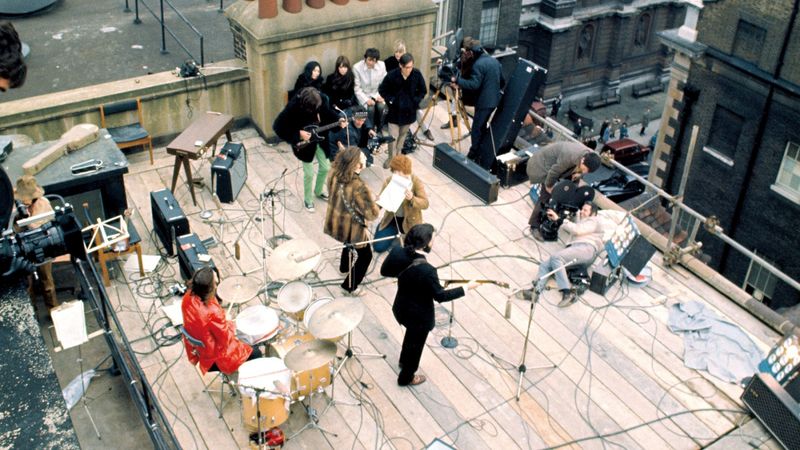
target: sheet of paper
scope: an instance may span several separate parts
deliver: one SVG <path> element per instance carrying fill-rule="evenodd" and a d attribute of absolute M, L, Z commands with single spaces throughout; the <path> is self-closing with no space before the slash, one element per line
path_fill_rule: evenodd
<path fill-rule="evenodd" d="M 408 178 L 394 174 L 386 187 L 383 191 L 382 191 L 377 202 L 378 205 L 389 211 L 396 212 L 399 208 L 405 198 L 405 192 L 411 188 L 413 182 Z"/>
<path fill-rule="evenodd" d="M 50 314 L 55 328 L 57 337 L 61 344 L 63 349 L 68 349 L 84 343 L 88 341 L 84 311 L 84 303 L 78 300 L 63 303 L 50 311 Z"/>

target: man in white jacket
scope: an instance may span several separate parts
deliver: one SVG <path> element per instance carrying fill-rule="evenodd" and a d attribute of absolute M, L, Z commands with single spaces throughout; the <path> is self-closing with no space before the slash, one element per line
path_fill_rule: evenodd
<path fill-rule="evenodd" d="M 384 62 L 380 60 L 380 51 L 374 48 L 369 48 L 365 51 L 364 59 L 354 64 L 353 68 L 353 72 L 355 80 L 354 87 L 355 94 L 358 102 L 367 109 L 374 130 L 380 132 L 384 124 L 384 117 L 386 110 L 386 105 L 385 101 L 378 91 L 380 85 L 387 73 Z"/>

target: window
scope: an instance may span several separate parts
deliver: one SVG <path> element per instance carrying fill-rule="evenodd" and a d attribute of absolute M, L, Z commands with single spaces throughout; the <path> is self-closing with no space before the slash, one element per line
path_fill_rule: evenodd
<path fill-rule="evenodd" d="M 481 19 L 479 39 L 484 47 L 496 45 L 498 29 L 499 13 L 499 2 L 497 0 L 493 1 L 484 1 L 481 15 Z"/>
<path fill-rule="evenodd" d="M 651 17 L 649 13 L 645 13 L 640 15 L 637 21 L 636 28 L 634 35 L 634 46 L 639 48 L 643 48 L 647 46 L 649 39 L 650 31 Z"/>
<path fill-rule="evenodd" d="M 593 24 L 589 24 L 584 26 L 579 35 L 576 56 L 576 60 L 582 61 L 591 60 L 592 54 L 593 42 L 595 30 Z"/>
<path fill-rule="evenodd" d="M 763 49 L 766 33 L 765 29 L 748 22 L 740 19 L 738 23 L 733 46 L 733 55 L 746 61 L 757 64 L 761 53 Z"/>
<path fill-rule="evenodd" d="M 755 261 L 751 260 L 745 280 L 743 288 L 756 299 L 769 304 L 774 293 L 777 280 L 777 277 Z"/>
<path fill-rule="evenodd" d="M 781 164 L 776 181 L 777 187 L 790 191 L 795 196 L 800 196 L 800 144 L 789 141 L 787 145 Z"/>
<path fill-rule="evenodd" d="M 744 118 L 730 110 L 721 106 L 717 106 L 712 121 L 707 144 L 711 149 L 704 148 L 705 151 L 722 160 L 732 166 L 740 133 L 744 125 Z"/>

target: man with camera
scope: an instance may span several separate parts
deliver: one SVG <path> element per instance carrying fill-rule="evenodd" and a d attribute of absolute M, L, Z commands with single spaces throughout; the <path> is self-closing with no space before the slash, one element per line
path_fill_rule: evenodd
<path fill-rule="evenodd" d="M 493 111 L 499 104 L 501 98 L 502 76 L 500 63 L 484 51 L 480 41 L 464 39 L 461 61 L 462 65 L 472 65 L 468 77 L 463 74 L 451 78 L 452 83 L 466 91 L 474 91 L 478 93 L 475 103 L 475 111 L 470 135 L 471 141 L 468 157 L 489 171 L 495 161 L 495 155 L 493 149 L 488 146 L 481 153 L 481 143 L 485 135 L 489 119 Z"/>
<path fill-rule="evenodd" d="M 565 248 L 553 254 L 539 265 L 536 285 L 531 289 L 521 291 L 520 297 L 530 301 L 533 297 L 533 288 L 539 292 L 543 291 L 547 280 L 544 276 L 553 271 L 557 286 L 562 295 L 558 307 L 566 307 L 577 301 L 577 296 L 572 287 L 566 271 L 567 267 L 584 266 L 589 266 L 603 249 L 603 238 L 604 232 L 601 219 L 597 215 L 596 207 L 591 202 L 585 202 L 576 214 L 574 219 L 562 217 L 553 209 L 547 209 L 546 214 L 549 220 L 556 221 L 562 221 L 561 227 L 572 236 L 570 241 Z"/>
<path fill-rule="evenodd" d="M 343 116 L 340 120 L 340 128 L 335 127 L 328 133 L 328 141 L 326 155 L 330 161 L 334 161 L 336 156 L 339 151 L 351 146 L 359 147 L 367 158 L 367 167 L 372 166 L 374 159 L 372 153 L 373 149 L 371 143 L 375 141 L 375 150 L 383 141 L 372 128 L 372 124 L 368 120 L 368 114 L 366 110 L 363 106 L 358 105 L 350 109 L 352 115 L 352 119 L 346 121 Z"/>
<path fill-rule="evenodd" d="M 553 188 L 560 179 L 570 179 L 576 182 L 585 174 L 593 172 L 599 168 L 601 163 L 600 156 L 592 151 L 592 144 L 597 145 L 592 140 L 587 147 L 582 144 L 564 141 L 553 143 L 541 148 L 530 156 L 526 169 L 531 184 L 540 184 L 539 196 L 528 222 L 531 228 L 532 235 L 536 240 L 543 241 L 542 233 L 539 229 L 542 219 L 542 211 L 549 202 Z"/>

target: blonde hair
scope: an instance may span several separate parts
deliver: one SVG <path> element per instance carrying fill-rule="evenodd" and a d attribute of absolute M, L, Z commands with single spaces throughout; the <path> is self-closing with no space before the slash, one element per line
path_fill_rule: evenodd
<path fill-rule="evenodd" d="M 405 42 L 402 39 L 398 39 L 394 41 L 394 48 L 393 52 L 396 53 L 406 53 L 406 50 L 407 51 Z"/>

